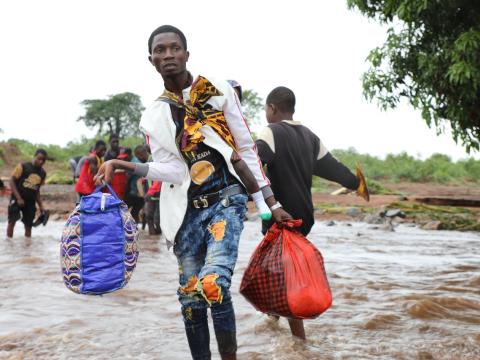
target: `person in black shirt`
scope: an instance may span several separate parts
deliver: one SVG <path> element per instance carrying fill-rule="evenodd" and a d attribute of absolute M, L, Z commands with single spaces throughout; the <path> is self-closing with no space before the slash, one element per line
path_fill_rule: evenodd
<path fill-rule="evenodd" d="M 36 204 L 37 202 L 42 213 L 44 210 L 40 195 L 39 189 L 44 182 L 46 177 L 46 173 L 43 167 L 47 157 L 46 151 L 42 149 L 37 149 L 32 161 L 18 164 L 15 168 L 10 179 L 10 186 L 12 190 L 12 194 L 8 209 L 8 216 L 7 237 L 12 238 L 15 224 L 21 217 L 25 227 L 25 237 L 31 237 L 31 230 L 36 211 Z"/>
<path fill-rule="evenodd" d="M 349 189 L 356 190 L 358 194 L 368 201 L 369 195 L 363 175 L 358 167 L 356 176 L 345 166 L 332 156 L 319 139 L 313 132 L 299 122 L 292 119 L 295 109 L 295 95 L 291 90 L 285 87 L 278 87 L 271 91 L 266 100 L 266 116 L 269 124 L 259 135 L 256 141 L 258 152 L 262 163 L 266 165 L 268 177 L 275 197 L 282 205 L 285 210 L 295 219 L 302 219 L 303 223 L 299 230 L 305 236 L 309 233 L 314 223 L 314 211 L 311 192 L 312 180 L 312 175 L 319 176 L 328 180 L 336 182 Z M 306 338 L 302 320 L 289 320 L 292 334 L 302 338 Z M 262 232 L 265 234 L 273 223 L 272 221 L 262 221 Z"/>
<path fill-rule="evenodd" d="M 104 157 L 104 161 L 107 161 L 112 159 L 116 159 L 120 153 L 121 148 L 119 144 L 119 139 L 117 136 L 113 135 L 114 136 L 111 136 L 109 141 L 110 149 L 105 153 Z"/>

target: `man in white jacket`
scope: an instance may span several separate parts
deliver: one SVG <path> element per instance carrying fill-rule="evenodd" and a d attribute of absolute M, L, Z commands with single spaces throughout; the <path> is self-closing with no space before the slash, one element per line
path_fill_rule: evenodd
<path fill-rule="evenodd" d="M 163 78 L 165 91 L 143 114 L 140 124 L 151 150 L 153 162 L 145 164 L 135 164 L 114 160 L 108 161 L 100 170 L 96 181 L 111 179 L 113 171 L 118 168 L 130 170 L 149 179 L 163 181 L 160 201 L 161 227 L 167 239 L 174 240 L 174 252 L 178 260 L 180 284 L 178 293 L 191 353 L 194 359 L 210 359 L 209 336 L 207 310 L 210 306 L 219 351 L 223 359 L 236 359 L 236 338 L 235 317 L 229 289 L 237 257 L 239 239 L 242 230 L 247 198 L 244 187 L 230 160 L 232 149 L 244 160 L 255 177 L 276 222 L 291 218 L 273 196 L 268 180 L 263 173 L 254 142 L 240 108 L 239 100 L 233 88 L 226 82 L 200 76 L 194 79 L 185 67 L 189 57 L 186 38 L 180 30 L 170 25 L 164 25 L 153 31 L 148 42 L 149 60 Z"/>

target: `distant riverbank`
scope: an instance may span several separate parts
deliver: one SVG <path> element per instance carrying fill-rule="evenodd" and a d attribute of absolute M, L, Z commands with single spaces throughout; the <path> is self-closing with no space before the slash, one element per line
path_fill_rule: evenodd
<path fill-rule="evenodd" d="M 374 226 L 383 226 L 387 229 L 391 229 L 392 224 L 407 222 L 414 223 L 432 230 L 452 229 L 480 231 L 480 207 L 448 206 L 429 205 L 421 201 L 430 198 L 471 200 L 480 202 L 480 187 L 464 185 L 449 185 L 406 183 L 384 184 L 394 195 L 372 195 L 369 203 L 353 194 L 341 195 L 330 195 L 338 186 L 334 184 L 329 184 L 321 190 L 313 193 L 316 221 L 362 221 L 370 223 Z M 46 208 L 52 212 L 52 219 L 64 220 L 74 208 L 76 199 L 73 185 L 45 185 L 42 189 L 42 197 Z M 6 221 L 8 201 L 9 196 L 0 196 L 0 221 Z M 248 216 L 255 218 L 253 204 L 249 203 L 250 211 Z M 391 211 L 387 214 L 387 210 L 397 210 L 397 215 L 392 217 L 384 215 L 396 215 Z"/>

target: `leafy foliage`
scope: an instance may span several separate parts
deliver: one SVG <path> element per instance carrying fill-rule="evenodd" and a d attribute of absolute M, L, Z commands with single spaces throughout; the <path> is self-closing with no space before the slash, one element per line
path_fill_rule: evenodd
<path fill-rule="evenodd" d="M 89 99 L 85 100 L 81 103 L 85 108 L 86 112 L 84 116 L 79 117 L 78 121 L 83 121 L 88 128 L 97 128 L 99 135 L 113 136 L 114 135 L 121 138 L 128 136 L 139 134 L 138 125 L 144 108 L 138 95 L 128 92 L 118 94 L 109 96 L 108 99 Z"/>
<path fill-rule="evenodd" d="M 355 162 L 359 162 L 367 178 L 374 180 L 386 180 L 396 182 L 402 181 L 415 182 L 426 182 L 447 183 L 467 181 L 474 182 L 480 182 L 480 160 L 476 160 L 471 158 L 454 162 L 447 155 L 439 154 L 435 154 L 424 160 L 417 159 L 404 152 L 399 154 L 390 154 L 385 157 L 385 160 L 366 154 L 360 154 L 352 148 L 345 150 L 333 150 L 332 154 L 348 167 L 352 170 L 355 166 Z"/>
<path fill-rule="evenodd" d="M 383 188 L 382 181 L 397 182 L 403 181 L 414 182 L 456 183 L 469 182 L 480 183 L 480 161 L 473 158 L 464 159 L 454 162 L 447 155 L 435 154 L 424 160 L 419 159 L 404 153 L 387 155 L 384 160 L 371 155 L 358 153 L 354 148 L 344 150 L 333 150 L 332 154 L 353 171 L 357 162 L 360 164 L 367 179 L 368 186 L 373 193 L 388 194 L 388 189 Z M 78 141 L 68 143 L 64 148 L 56 145 L 33 144 L 25 140 L 15 139 L 9 139 L 7 143 L 15 145 L 18 152 L 15 158 L 22 161 L 30 160 L 37 148 L 43 148 L 47 151 L 49 159 L 47 163 L 50 169 L 48 173 L 53 175 L 55 169 L 65 173 L 70 178 L 68 161 L 71 157 L 87 154 L 92 146 L 98 138 L 91 139 L 83 138 Z M 324 192 L 329 191 L 329 182 L 314 176 L 312 186 L 312 191 Z M 142 137 L 132 136 L 121 140 L 120 145 L 134 149 L 138 145 L 143 144 L 144 140 Z M 11 156 L 11 150 L 5 151 L 0 142 L 0 159 L 8 160 Z M 64 181 L 60 176 L 56 175 L 59 181 Z M 3 166 L 0 160 L 0 168 Z"/>
<path fill-rule="evenodd" d="M 15 144 L 18 149 L 24 157 L 26 159 L 31 159 L 36 149 L 41 148 L 46 149 L 48 156 L 48 160 L 56 162 L 68 162 L 69 159 L 76 156 L 89 154 L 91 148 L 95 143 L 96 141 L 101 139 L 107 142 L 107 136 L 100 136 L 93 139 L 89 139 L 84 137 L 77 141 L 71 141 L 64 147 L 57 145 L 34 144 L 22 139 L 9 139 L 7 143 Z M 120 141 L 121 146 L 129 147 L 133 150 L 135 146 L 145 143 L 143 137 L 135 136 L 131 136 L 125 138 Z"/>
<path fill-rule="evenodd" d="M 62 147 L 57 145 L 33 144 L 26 140 L 20 139 L 9 139 L 8 143 L 16 145 L 18 149 L 25 158 L 26 159 L 31 159 L 34 154 L 36 149 L 41 148 L 47 151 L 48 157 L 47 159 L 51 161 L 67 161 L 71 157 L 78 155 L 87 154 L 89 149 L 88 141 L 85 137 L 81 142 L 72 142 L 68 143 L 66 147 Z M 80 150 L 81 148 L 81 152 L 77 152 Z"/>
<path fill-rule="evenodd" d="M 402 181 L 419 182 L 453 183 L 458 182 L 480 182 L 480 161 L 473 158 L 465 159 L 454 162 L 447 155 L 435 154 L 423 161 L 405 153 L 387 155 L 384 160 L 368 154 L 360 154 L 353 147 L 346 150 L 333 150 L 332 154 L 349 168 L 354 170 L 356 162 L 360 164 L 367 178 L 368 183 L 371 188 L 376 186 L 375 182 L 389 181 L 396 182 Z M 49 155 L 50 163 L 57 163 L 63 169 L 68 169 L 68 160 L 74 156 L 87 154 L 92 146 L 99 138 L 91 139 L 83 138 L 78 141 L 68 143 L 64 148 L 56 145 L 33 144 L 25 140 L 15 139 L 7 140 L 11 144 L 15 144 L 25 160 L 31 159 L 35 150 L 40 147 L 45 149 Z M 132 136 L 121 140 L 120 144 L 133 149 L 136 145 L 143 144 L 143 137 Z M 312 186 L 315 191 L 327 191 L 327 183 L 319 178 L 314 177 Z"/>
<path fill-rule="evenodd" d="M 338 185 L 316 176 L 314 176 L 312 180 L 312 187 L 311 189 L 312 193 L 316 192 L 325 193 L 329 193 L 333 191 L 338 189 Z M 395 195 L 396 193 L 390 189 L 389 189 L 383 185 L 378 181 L 369 178 L 365 180 L 367 180 L 367 184 L 369 191 L 370 195 Z"/>
<path fill-rule="evenodd" d="M 397 193 L 388 188 L 384 186 L 378 181 L 370 179 L 367 179 L 367 184 L 369 191 L 370 195 L 396 195 Z"/>
<path fill-rule="evenodd" d="M 258 93 L 250 89 L 246 89 L 242 91 L 242 109 L 245 116 L 249 125 L 255 124 L 259 123 L 260 119 L 260 114 L 264 106 L 263 100 L 258 94 Z"/>
<path fill-rule="evenodd" d="M 45 149 L 48 154 L 48 160 L 45 166 L 48 176 L 46 180 L 47 184 L 71 184 L 73 181 L 69 163 L 69 159 L 76 156 L 80 156 L 88 154 L 91 148 L 97 140 L 101 139 L 106 140 L 106 137 L 97 137 L 93 139 L 83 137 L 78 141 L 72 141 L 63 147 L 56 145 L 34 144 L 25 140 L 17 139 L 10 139 L 5 143 L 0 143 L 0 170 L 4 167 L 13 167 L 18 162 L 31 160 L 36 149 L 41 148 Z M 144 138 L 137 136 L 132 136 L 124 138 L 120 142 L 120 146 L 129 147 L 133 150 L 136 146 L 144 143 Z M 14 152 L 10 145 L 14 145 Z"/>
<path fill-rule="evenodd" d="M 45 181 L 46 184 L 73 184 L 73 179 L 71 174 L 67 172 L 59 170 L 57 170 L 52 173 L 48 173 L 47 175 L 48 175 Z"/>
<path fill-rule="evenodd" d="M 468 152 L 472 150 L 480 150 L 480 2 L 468 0 L 427 1 L 423 0 L 347 0 L 348 6 L 357 9 L 366 16 L 377 20 L 383 24 L 390 24 L 386 41 L 383 45 L 372 50 L 368 57 L 371 68 L 363 76 L 364 96 L 370 100 L 376 98 L 382 108 L 395 108 L 402 98 L 407 98 L 413 107 L 421 110 L 422 117 L 430 127 L 434 125 L 438 133 L 443 132 L 445 123 L 450 123 L 454 140 L 463 144 Z"/>
<path fill-rule="evenodd" d="M 33 144 L 26 140 L 14 138 L 8 139 L 8 143 L 16 145 L 16 146 L 21 153 L 29 158 L 33 157 L 34 153 L 37 148 L 35 144 Z M 48 150 L 41 146 L 38 146 L 38 148 L 42 147 L 43 148 L 48 152 Z"/>

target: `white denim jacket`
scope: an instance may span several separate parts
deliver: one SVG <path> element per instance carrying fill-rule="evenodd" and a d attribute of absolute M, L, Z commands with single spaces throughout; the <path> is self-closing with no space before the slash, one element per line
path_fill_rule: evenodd
<path fill-rule="evenodd" d="M 188 168 L 175 141 L 176 128 L 172 118 L 170 107 L 166 102 L 157 100 L 146 109 L 142 116 L 140 123 L 140 128 L 146 137 L 151 149 L 153 161 L 148 163 L 147 179 L 162 181 L 160 200 L 160 220 L 162 231 L 168 240 L 173 241 L 183 221 L 187 207 L 187 193 L 191 180 Z M 270 184 L 263 172 L 261 162 L 258 156 L 255 144 L 251 136 L 250 131 L 241 110 L 240 104 L 233 88 L 225 81 L 218 81 L 212 78 L 206 78 L 224 95 L 211 97 L 207 102 L 215 109 L 223 111 L 228 125 L 233 136 L 240 156 L 247 164 L 257 181 L 260 188 Z M 201 128 L 205 144 L 219 151 L 224 158 L 230 172 L 241 182 L 230 161 L 232 150 L 218 134 L 210 126 L 206 125 Z M 191 86 L 183 90 L 183 99 L 188 100 Z"/>

